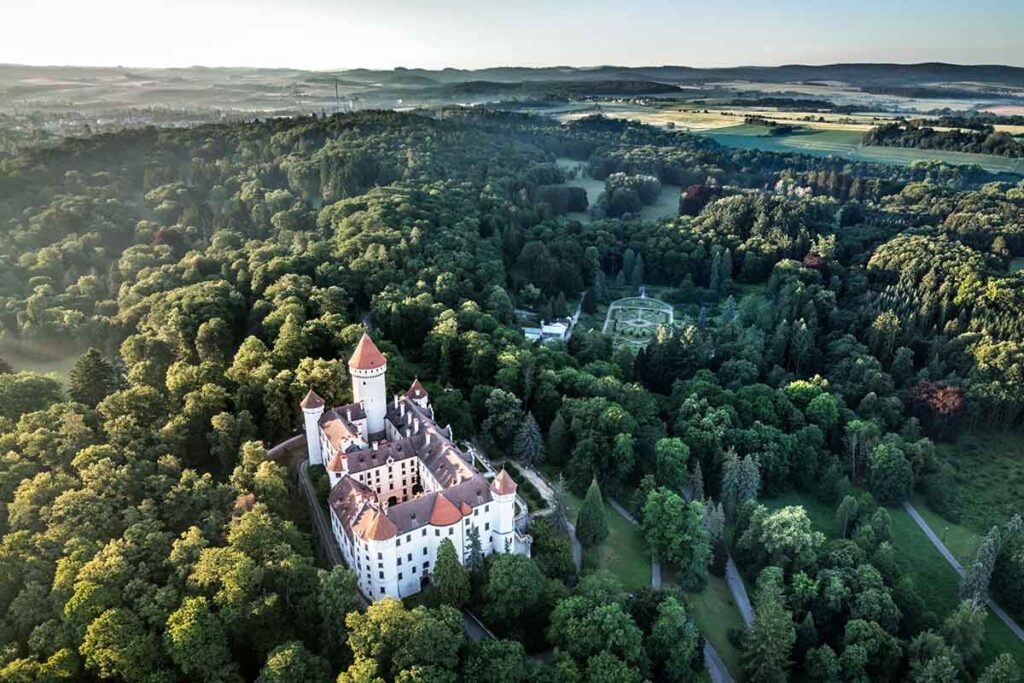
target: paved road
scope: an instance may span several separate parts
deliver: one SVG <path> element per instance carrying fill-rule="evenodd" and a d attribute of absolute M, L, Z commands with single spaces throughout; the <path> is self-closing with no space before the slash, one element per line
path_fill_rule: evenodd
<path fill-rule="evenodd" d="M 745 586 L 736 566 L 731 557 L 728 557 L 726 567 L 726 579 L 731 592 L 744 620 L 745 624 L 749 626 L 753 623 L 754 617 L 754 612 Z"/>
<path fill-rule="evenodd" d="M 933 545 L 947 561 L 960 577 L 966 573 L 961 564 L 934 532 L 912 504 L 904 500 L 903 507 L 929 539 Z M 990 598 L 987 598 L 986 604 L 998 618 L 1004 622 L 1007 626 L 1020 640 L 1024 641 L 1024 630 L 1000 607 Z"/>

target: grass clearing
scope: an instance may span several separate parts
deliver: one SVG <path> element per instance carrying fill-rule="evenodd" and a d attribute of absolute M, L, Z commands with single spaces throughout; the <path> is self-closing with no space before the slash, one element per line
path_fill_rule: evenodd
<path fill-rule="evenodd" d="M 915 584 L 928 609 L 934 612 L 940 620 L 954 610 L 959 603 L 960 577 L 942 556 L 906 511 L 900 508 L 887 508 L 892 520 L 892 541 L 903 569 Z M 793 504 L 804 507 L 814 528 L 833 538 L 837 533 L 834 509 L 811 496 L 794 492 L 760 502 L 773 511 Z M 983 660 L 987 666 L 1002 652 L 1009 652 L 1014 655 L 1020 665 L 1024 667 L 1024 644 L 991 611 L 987 611 L 983 652 Z M 953 553 L 962 560 L 961 553 L 971 558 L 980 538 L 966 528 L 942 521 L 935 513 L 918 508 L 924 518 L 942 539 L 945 534 Z"/>
<path fill-rule="evenodd" d="M 991 432 L 973 432 L 962 434 L 954 444 L 938 444 L 937 449 L 939 454 L 945 456 L 955 468 L 957 483 L 963 493 L 961 524 L 983 536 L 995 524 L 1005 523 L 1016 513 L 1024 513 L 1024 435 L 1011 431 L 995 431 Z"/>
<path fill-rule="evenodd" d="M 707 640 L 711 643 L 734 678 L 742 681 L 742 673 L 739 650 L 729 641 L 728 634 L 731 629 L 744 629 L 742 617 L 724 578 L 711 575 L 706 589 L 700 593 L 686 593 L 686 599 L 690 616 Z"/>
<path fill-rule="evenodd" d="M 597 553 L 599 566 L 609 571 L 618 577 L 626 590 L 631 592 L 650 585 L 651 579 L 651 564 L 650 555 L 640 531 L 605 503 L 604 512 L 609 529 L 609 537 L 595 550 L 584 551 Z M 568 506 L 570 510 L 570 519 L 574 521 L 582 504 L 582 499 L 569 492 L 568 499 Z"/>
<path fill-rule="evenodd" d="M 959 593 L 960 577 L 932 544 L 906 511 L 901 508 L 888 508 L 892 519 L 893 544 L 896 549 L 904 570 L 910 576 L 929 609 L 941 620 L 959 605 Z M 984 664 L 989 665 L 1000 653 L 1007 652 L 1013 655 L 1020 666 L 1024 667 L 1024 644 L 991 611 L 987 610 L 982 659 Z"/>
<path fill-rule="evenodd" d="M 31 349 L 19 343 L 3 339 L 0 343 L 0 357 L 8 361 L 13 367 L 15 371 L 30 371 L 45 374 L 54 373 L 62 382 L 66 384 L 69 374 L 81 353 L 73 351 L 69 352 L 49 349 L 45 344 L 35 345 Z"/>

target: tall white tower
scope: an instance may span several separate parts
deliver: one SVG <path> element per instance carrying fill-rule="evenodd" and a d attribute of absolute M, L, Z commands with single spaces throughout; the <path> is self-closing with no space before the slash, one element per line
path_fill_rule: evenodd
<path fill-rule="evenodd" d="M 323 464 L 323 455 L 321 445 L 319 421 L 324 411 L 325 401 L 311 389 L 300 404 L 303 414 L 308 456 L 310 465 Z"/>
<path fill-rule="evenodd" d="M 515 552 L 515 501 L 517 485 L 503 467 L 491 484 L 490 488 L 493 498 L 496 503 L 496 519 L 492 529 L 493 551 L 497 553 Z"/>
<path fill-rule="evenodd" d="M 385 378 L 387 366 L 386 359 L 376 346 L 368 334 L 364 333 L 349 361 L 349 369 L 352 381 L 354 401 L 363 403 L 367 421 L 367 431 L 370 438 L 381 438 L 385 430 L 385 420 L 387 407 L 386 386 Z"/>

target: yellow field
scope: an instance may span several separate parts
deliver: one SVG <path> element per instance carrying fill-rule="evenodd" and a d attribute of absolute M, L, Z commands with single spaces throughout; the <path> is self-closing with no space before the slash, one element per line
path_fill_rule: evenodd
<path fill-rule="evenodd" d="M 821 130 L 840 130 L 866 132 L 872 128 L 893 121 L 895 117 L 866 114 L 837 114 L 806 111 L 780 111 L 764 108 L 718 108 L 667 106 L 638 106 L 634 104 L 621 104 L 609 103 L 601 105 L 600 112 L 611 118 L 635 120 L 651 125 L 662 126 L 671 123 L 682 130 L 703 131 L 725 128 L 742 124 L 745 116 L 758 116 L 780 123 L 795 125 Z M 558 118 L 564 121 L 569 121 L 592 115 L 596 110 L 589 109 L 567 112 Z M 1024 125 L 996 125 L 994 129 L 1016 135 L 1024 135 Z M 934 127 L 938 130 L 950 130 L 943 127 Z"/>

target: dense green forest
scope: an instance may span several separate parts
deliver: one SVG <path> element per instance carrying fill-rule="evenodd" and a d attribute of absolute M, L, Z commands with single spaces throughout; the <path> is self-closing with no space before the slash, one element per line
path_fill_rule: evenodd
<path fill-rule="evenodd" d="M 755 590 L 756 621 L 749 634 L 735 634 L 748 680 L 1015 680 L 1013 659 L 981 660 L 985 590 L 1024 619 L 1024 530 L 1018 516 L 1001 518 L 955 612 L 938 616 L 894 548 L 889 508 L 915 494 L 951 521 L 969 504 L 935 445 L 968 428 L 1019 429 L 1024 415 L 1024 276 L 1010 265 L 1024 255 L 1024 184 L 971 168 L 929 163 L 902 168 L 721 147 L 704 138 L 594 116 L 565 125 L 535 116 L 449 108 L 438 114 L 374 112 L 102 135 L 24 152 L 0 163 L 0 341 L 25 353 L 39 347 L 82 355 L 66 381 L 0 364 L 0 676 L 3 681 L 116 680 L 133 681 L 691 681 L 702 675 L 701 641 L 686 594 L 702 591 L 729 551 Z M 587 551 L 582 578 L 576 578 L 561 508 L 533 525 L 534 557 L 504 555 L 447 567 L 420 604 L 385 601 L 363 608 L 350 570 L 323 568 L 289 469 L 266 458 L 266 448 L 299 430 L 299 400 L 311 386 L 331 404 L 350 399 L 345 361 L 367 324 L 389 359 L 389 380 L 397 391 L 419 375 L 431 390 L 440 422 L 528 465 L 544 461 L 584 503 L 576 526 Z M 662 286 L 694 312 L 635 354 L 596 331 L 580 331 L 566 344 L 529 344 L 516 324 L 516 308 L 561 308 L 580 297 L 589 315 L 628 283 Z M 629 592 L 592 560 L 607 531 L 592 513 L 602 493 L 633 507 L 648 543 L 683 588 Z M 572 205 L 551 188 L 566 180 L 557 157 L 586 161 L 590 176 L 606 182 L 608 218 L 583 223 L 562 215 Z M 690 215 L 644 222 L 635 213 L 663 185 L 715 188 Z M 836 510 L 840 536 L 825 539 L 800 508 L 769 509 L 760 502 L 795 491 Z M 499 638 L 472 643 L 464 634 L 458 609 L 469 604 Z"/>

